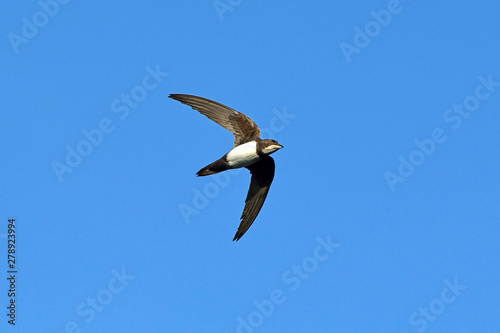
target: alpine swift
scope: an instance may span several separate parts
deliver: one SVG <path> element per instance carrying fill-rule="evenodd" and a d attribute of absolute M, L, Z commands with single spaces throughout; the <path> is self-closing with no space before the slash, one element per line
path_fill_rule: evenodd
<path fill-rule="evenodd" d="M 233 149 L 216 161 L 208 165 L 197 172 L 197 176 L 203 176 L 212 175 L 226 170 L 245 167 L 249 170 L 252 176 L 249 190 L 245 202 L 245 206 L 241 218 L 241 222 L 233 240 L 239 240 L 251 226 L 261 209 L 265 200 L 274 177 L 275 165 L 273 158 L 269 155 L 284 147 L 275 140 L 260 138 L 261 133 L 259 128 L 253 120 L 244 114 L 217 102 L 204 98 L 192 95 L 180 94 L 171 94 L 169 97 L 189 106 L 233 133 L 235 138 Z"/>

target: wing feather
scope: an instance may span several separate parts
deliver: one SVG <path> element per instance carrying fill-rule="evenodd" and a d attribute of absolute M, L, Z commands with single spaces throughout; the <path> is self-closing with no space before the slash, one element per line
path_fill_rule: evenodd
<path fill-rule="evenodd" d="M 241 217 L 241 222 L 233 240 L 238 240 L 243 236 L 253 223 L 260 211 L 266 198 L 273 180 L 275 171 L 275 164 L 273 158 L 269 156 L 265 156 L 259 161 L 247 167 L 250 171 L 252 175 L 250 187 L 245 202 L 245 207 Z"/>
<path fill-rule="evenodd" d="M 217 102 L 205 98 L 192 95 L 180 94 L 171 94 L 169 97 L 178 101 L 191 107 L 223 127 L 232 132 L 235 138 L 234 147 L 253 140 L 260 138 L 261 133 L 259 128 L 253 120 L 244 114 Z"/>

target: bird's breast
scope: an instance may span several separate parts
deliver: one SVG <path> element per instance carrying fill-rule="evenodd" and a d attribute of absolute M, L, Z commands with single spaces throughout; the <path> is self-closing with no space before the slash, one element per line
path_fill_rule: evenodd
<path fill-rule="evenodd" d="M 226 158 L 230 168 L 237 168 L 246 167 L 256 162 L 261 159 L 257 153 L 256 144 L 255 140 L 238 146 L 234 148 L 229 152 L 227 153 Z"/>

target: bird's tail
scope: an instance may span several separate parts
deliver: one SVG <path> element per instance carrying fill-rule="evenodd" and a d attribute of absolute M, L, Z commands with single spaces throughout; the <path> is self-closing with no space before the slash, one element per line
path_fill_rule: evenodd
<path fill-rule="evenodd" d="M 206 176 L 218 173 L 226 170 L 229 169 L 228 163 L 227 162 L 224 157 L 208 165 L 197 172 L 197 176 Z"/>

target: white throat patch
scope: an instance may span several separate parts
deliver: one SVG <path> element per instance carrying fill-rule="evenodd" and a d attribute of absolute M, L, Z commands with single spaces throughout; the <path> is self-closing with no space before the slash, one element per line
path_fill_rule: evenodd
<path fill-rule="evenodd" d="M 262 150 L 263 153 L 268 155 L 273 153 L 280 149 L 282 147 L 278 145 L 269 145 L 271 146 L 264 147 Z"/>

